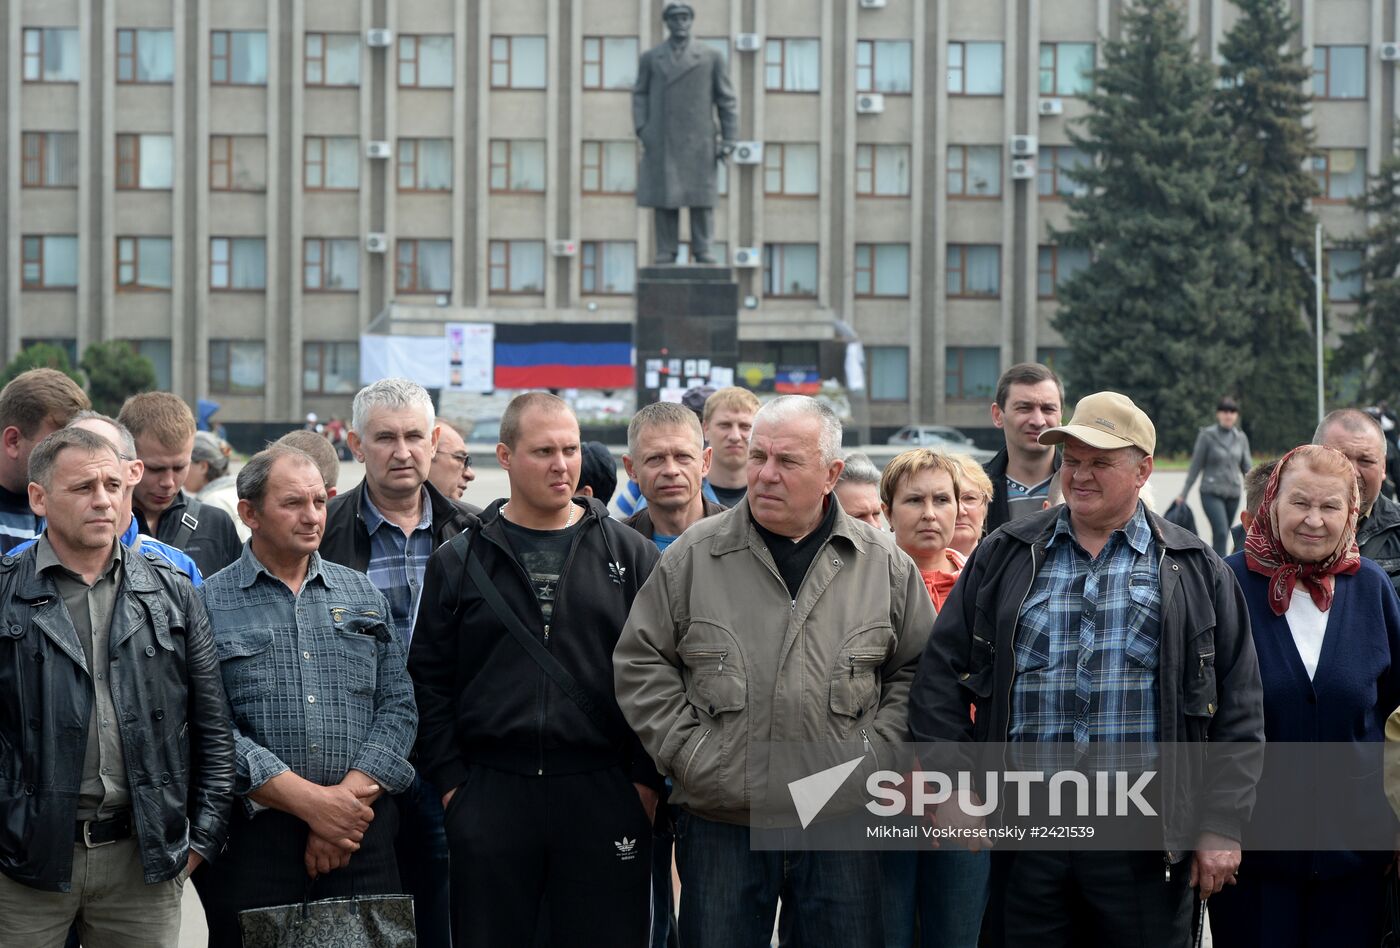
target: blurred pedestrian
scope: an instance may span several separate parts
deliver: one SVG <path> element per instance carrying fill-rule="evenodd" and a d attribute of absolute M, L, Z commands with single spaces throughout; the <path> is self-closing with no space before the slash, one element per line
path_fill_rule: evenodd
<path fill-rule="evenodd" d="M 1248 438 L 1239 427 L 1239 405 L 1233 398 L 1224 395 L 1216 405 L 1216 424 L 1199 429 L 1185 484 L 1176 502 L 1183 504 L 1199 477 L 1200 483 L 1200 501 L 1211 527 L 1211 546 L 1222 558 L 1229 553 L 1230 530 L 1239 508 L 1243 488 L 1242 477 L 1253 465 Z"/>
<path fill-rule="evenodd" d="M 863 521 L 878 530 L 884 529 L 880 516 L 881 507 L 880 490 L 880 471 L 865 453 L 852 451 L 844 454 L 844 466 L 833 492 L 845 513 L 853 519 Z"/>
<path fill-rule="evenodd" d="M 994 486 L 984 468 L 967 454 L 954 454 L 950 457 L 958 465 L 960 490 L 958 515 L 950 548 L 957 551 L 965 560 L 984 536 L 987 517 L 994 494 Z"/>

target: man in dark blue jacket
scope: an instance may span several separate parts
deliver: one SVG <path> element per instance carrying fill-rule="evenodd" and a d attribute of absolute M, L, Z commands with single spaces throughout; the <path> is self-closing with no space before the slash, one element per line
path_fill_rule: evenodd
<path fill-rule="evenodd" d="M 429 562 L 408 664 L 421 712 L 416 762 L 428 781 L 443 789 L 451 867 L 453 938 L 456 948 L 533 944 L 541 916 L 555 933 L 619 948 L 646 946 L 650 916 L 651 825 L 662 780 L 618 708 L 612 685 L 612 653 L 634 599 L 659 557 L 654 545 L 609 516 L 599 500 L 574 497 L 582 454 L 577 420 L 564 402 L 543 392 L 518 396 L 503 413 L 497 459 L 510 478 L 510 497 L 483 510 L 479 524 L 440 547 Z"/>

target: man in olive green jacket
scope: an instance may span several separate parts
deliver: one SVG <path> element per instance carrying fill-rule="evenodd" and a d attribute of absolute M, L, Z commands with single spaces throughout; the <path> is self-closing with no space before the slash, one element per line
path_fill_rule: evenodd
<path fill-rule="evenodd" d="M 805 774 L 774 774 L 773 798 L 768 797 L 767 750 L 778 744 L 843 744 L 867 755 L 864 771 L 892 765 L 896 744 L 907 741 L 907 698 L 919 656 L 934 621 L 931 601 L 914 563 L 894 545 L 892 536 L 846 517 L 830 492 L 842 470 L 839 421 L 826 406 L 802 395 L 770 401 L 755 417 L 750 445 L 747 498 L 730 511 L 693 524 L 669 549 L 636 599 L 613 656 L 619 706 L 662 772 L 674 780 L 672 802 L 678 805 L 677 860 L 681 877 L 680 936 L 688 947 L 767 943 L 780 891 L 793 916 L 798 941 L 858 946 L 882 944 L 877 852 L 809 852 L 789 861 L 784 853 L 750 850 L 750 815 L 762 808 L 766 823 L 786 781 Z"/>

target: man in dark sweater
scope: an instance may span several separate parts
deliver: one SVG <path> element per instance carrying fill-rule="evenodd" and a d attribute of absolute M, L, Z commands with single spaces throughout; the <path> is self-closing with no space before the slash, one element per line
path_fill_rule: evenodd
<path fill-rule="evenodd" d="M 995 426 L 1003 430 L 1006 447 L 983 466 L 993 484 L 993 496 L 985 522 L 985 533 L 989 534 L 1006 523 L 1041 510 L 1049 498 L 1050 481 L 1060 465 L 1056 447 L 1039 444 L 1039 433 L 1060 424 L 1063 399 L 1063 387 L 1057 375 L 1047 366 L 1037 363 L 1020 363 L 1007 369 L 998 381 L 991 417 Z"/>
<path fill-rule="evenodd" d="M 190 555 L 206 579 L 238 559 L 242 545 L 230 515 L 218 508 L 198 501 L 183 489 L 189 473 L 195 434 L 195 418 L 183 400 L 170 392 L 144 392 L 126 399 L 117 420 L 134 435 L 137 452 L 144 465 L 144 473 L 133 494 L 133 506 L 139 530 Z"/>
<path fill-rule="evenodd" d="M 1393 584 L 1400 593 L 1400 504 L 1383 495 L 1381 489 L 1385 478 L 1387 439 L 1377 420 L 1368 413 L 1355 409 L 1340 409 L 1326 415 L 1314 433 L 1313 443 L 1333 448 L 1347 456 L 1356 471 L 1360 487 L 1360 518 L 1357 526 L 1356 539 L 1362 556 L 1376 561 L 1390 578 Z"/>
<path fill-rule="evenodd" d="M 24 371 L 0 390 L 0 440 L 4 441 L 0 455 L 0 553 L 6 552 L 38 534 L 38 519 L 31 509 L 27 492 L 29 456 L 34 446 L 50 433 L 66 426 L 75 414 L 91 407 L 88 397 L 70 377 L 53 369 L 40 368 Z"/>

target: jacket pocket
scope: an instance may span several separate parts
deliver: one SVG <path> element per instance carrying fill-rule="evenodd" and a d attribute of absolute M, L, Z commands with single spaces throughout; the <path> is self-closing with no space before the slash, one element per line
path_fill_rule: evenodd
<path fill-rule="evenodd" d="M 687 700 L 703 715 L 713 718 L 727 713 L 740 711 L 745 707 L 747 686 L 742 658 L 727 629 L 703 620 L 692 620 L 690 627 L 678 648 L 684 666 Z"/>
<path fill-rule="evenodd" d="M 1138 582 L 1132 577 L 1129 586 L 1128 624 L 1131 631 L 1125 644 L 1125 655 L 1132 664 L 1142 668 L 1155 669 L 1159 661 L 1160 623 L 1160 597 L 1156 589 L 1147 582 Z"/>
<path fill-rule="evenodd" d="M 850 646 L 842 649 L 830 677 L 830 709 L 837 715 L 858 719 L 878 707 L 881 680 L 880 669 L 888 655 L 886 649 L 867 646 Z"/>
<path fill-rule="evenodd" d="M 264 698 L 272 693 L 274 685 L 273 631 L 266 629 L 242 629 L 218 635 L 215 640 L 216 653 L 220 663 L 220 668 L 230 700 L 235 705 L 242 701 Z"/>
<path fill-rule="evenodd" d="M 376 689 L 377 677 L 377 652 L 376 641 L 371 637 L 353 632 L 340 631 L 335 638 L 342 651 L 341 658 L 344 663 L 346 671 L 345 688 L 351 695 L 373 695 Z"/>

